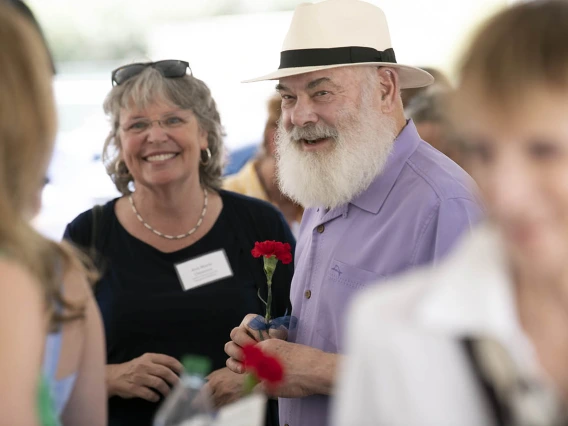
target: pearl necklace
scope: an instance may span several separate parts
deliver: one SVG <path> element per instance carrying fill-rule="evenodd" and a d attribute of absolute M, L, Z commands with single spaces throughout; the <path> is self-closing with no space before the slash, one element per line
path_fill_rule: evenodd
<path fill-rule="evenodd" d="M 207 211 L 208 201 L 208 192 L 204 187 L 204 202 L 202 212 L 200 217 L 195 227 L 186 233 L 181 235 L 173 236 L 164 234 L 156 230 L 147 223 L 144 220 L 139 213 L 136 208 L 131 194 L 129 197 L 129 200 L 133 211 L 136 216 L 141 223 L 149 230 L 155 234 L 163 238 L 170 240 L 179 240 L 187 237 L 193 234 L 201 225 Z"/>

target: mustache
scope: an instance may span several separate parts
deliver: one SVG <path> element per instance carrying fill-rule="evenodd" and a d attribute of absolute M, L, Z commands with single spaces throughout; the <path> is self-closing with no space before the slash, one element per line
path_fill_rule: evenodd
<path fill-rule="evenodd" d="M 289 131 L 281 127 L 279 128 L 279 132 L 282 136 L 286 135 L 290 139 L 296 141 L 303 139 L 309 140 L 313 140 L 327 138 L 333 138 L 337 139 L 339 136 L 339 131 L 335 128 L 321 123 L 317 123 L 317 124 L 300 127 L 295 126 Z"/>

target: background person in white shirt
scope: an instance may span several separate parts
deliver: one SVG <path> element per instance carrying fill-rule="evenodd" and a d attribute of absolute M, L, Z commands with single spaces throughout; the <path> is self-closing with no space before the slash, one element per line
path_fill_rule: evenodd
<path fill-rule="evenodd" d="M 546 0 L 519 4 L 496 15 L 481 28 L 462 61 L 459 91 L 455 106 L 456 124 L 469 150 L 472 172 L 487 203 L 490 220 L 469 237 L 441 266 L 411 273 L 359 295 L 352 307 L 347 330 L 348 352 L 338 388 L 334 419 L 336 425 L 440 426 L 529 425 L 550 425 L 567 424 L 563 414 L 568 401 L 568 196 L 568 4 L 567 0 Z"/>

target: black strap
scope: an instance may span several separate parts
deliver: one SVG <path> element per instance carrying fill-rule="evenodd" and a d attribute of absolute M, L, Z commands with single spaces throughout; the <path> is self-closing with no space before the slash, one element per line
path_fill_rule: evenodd
<path fill-rule="evenodd" d="M 396 63 L 396 57 L 393 49 L 389 48 L 382 51 L 367 47 L 352 46 L 350 47 L 324 48 L 302 49 L 282 51 L 281 56 L 279 69 L 301 67 L 334 65 L 360 63 L 385 62 L 390 63 Z"/>
<path fill-rule="evenodd" d="M 100 251 L 100 245 L 99 236 L 102 228 L 103 216 L 103 206 L 98 204 L 93 207 L 92 211 L 91 234 L 89 246 L 89 256 L 95 265 L 98 270 L 102 273 L 102 257 Z"/>
<path fill-rule="evenodd" d="M 484 394 L 498 426 L 510 426 L 510 414 L 506 406 L 500 399 L 492 382 L 483 372 L 481 368 L 477 353 L 475 349 L 476 339 L 467 337 L 462 340 L 463 347 L 468 358 L 475 376 Z"/>

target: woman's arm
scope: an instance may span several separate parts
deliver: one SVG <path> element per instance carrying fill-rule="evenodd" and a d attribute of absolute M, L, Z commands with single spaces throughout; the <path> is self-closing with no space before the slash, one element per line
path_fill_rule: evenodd
<path fill-rule="evenodd" d="M 47 327 L 43 300 L 39 285 L 27 271 L 20 266 L 8 260 L 0 260 L 0 374 L 4 391 L 0 400 L 0 426 L 38 425 L 38 417 L 37 404 L 38 398 L 38 386 L 41 373 L 42 357 Z"/>
<path fill-rule="evenodd" d="M 76 326 L 80 326 L 82 333 L 80 353 L 76 371 L 77 377 L 73 391 L 62 415 L 63 424 L 73 426 L 87 425 L 98 426 L 106 425 L 107 419 L 107 396 L 105 378 L 106 349 L 101 318 L 98 308 L 83 277 L 82 277 L 72 285 L 83 285 L 88 295 L 85 307 L 85 317 L 83 321 L 77 320 Z M 71 344 L 75 343 L 68 340 L 63 340 Z"/>

